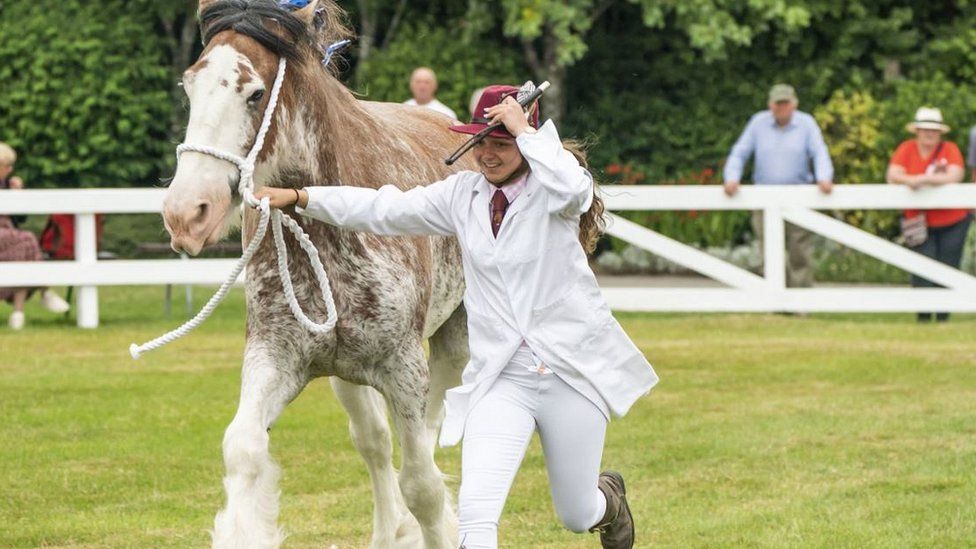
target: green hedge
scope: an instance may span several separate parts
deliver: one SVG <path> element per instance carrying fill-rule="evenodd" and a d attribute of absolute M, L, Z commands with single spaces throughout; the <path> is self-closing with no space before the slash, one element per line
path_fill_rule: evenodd
<path fill-rule="evenodd" d="M 125 0 L 93 2 L 83 0 L 35 0 L 1 3 L 3 26 L 0 31 L 0 80 L 3 84 L 0 105 L 0 138 L 19 150 L 18 171 L 32 187 L 114 186 L 150 185 L 156 182 L 164 155 L 170 154 L 171 144 L 167 143 L 166 132 L 171 105 L 171 78 L 161 42 L 153 37 L 153 17 Z"/>

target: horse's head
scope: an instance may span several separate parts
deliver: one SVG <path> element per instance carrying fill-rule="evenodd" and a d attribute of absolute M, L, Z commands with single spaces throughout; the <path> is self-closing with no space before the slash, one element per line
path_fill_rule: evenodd
<path fill-rule="evenodd" d="M 288 11 L 278 6 L 276 0 L 223 0 L 212 2 L 201 0 L 200 19 L 205 48 L 200 57 L 183 75 L 183 87 L 189 100 L 190 114 L 184 143 L 193 146 L 203 146 L 244 158 L 252 147 L 266 109 L 281 57 L 291 62 L 312 54 L 315 42 L 313 24 L 320 1 L 314 0 L 299 11 Z M 195 255 L 203 248 L 220 240 L 236 218 L 234 206 L 240 199 L 237 190 L 240 174 L 235 164 L 201 152 L 184 151 L 179 159 L 175 175 L 164 200 L 163 215 L 173 249 Z M 261 176 L 261 161 L 268 158 L 274 147 L 275 124 L 273 123 L 258 162 L 257 177 Z"/>

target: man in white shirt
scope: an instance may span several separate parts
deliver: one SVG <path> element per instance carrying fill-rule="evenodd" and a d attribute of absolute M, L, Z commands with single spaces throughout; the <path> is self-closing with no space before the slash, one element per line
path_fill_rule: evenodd
<path fill-rule="evenodd" d="M 409 85 L 413 98 L 404 102 L 406 104 L 426 107 L 446 115 L 455 120 L 457 120 L 455 112 L 435 98 L 438 85 L 436 76 L 433 70 L 427 67 L 418 67 L 413 72 L 411 76 Z"/>

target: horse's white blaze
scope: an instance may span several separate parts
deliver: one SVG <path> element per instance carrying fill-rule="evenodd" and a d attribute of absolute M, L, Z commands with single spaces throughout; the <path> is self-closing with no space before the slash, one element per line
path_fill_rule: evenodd
<path fill-rule="evenodd" d="M 249 59 L 230 46 L 221 45 L 212 49 L 204 59 L 202 68 L 194 72 L 188 71 L 184 78 L 184 87 L 189 99 L 190 113 L 185 142 L 194 145 L 204 145 L 241 156 L 245 155 L 256 131 L 255 112 L 264 105 L 248 106 L 248 97 L 265 86 Z M 208 155 L 186 151 L 179 160 L 176 172 L 164 202 L 164 218 L 173 238 L 173 245 L 195 254 L 206 244 L 215 242 L 221 238 L 229 219 L 237 216 L 231 207 L 231 189 L 237 185 L 240 176 L 236 166 Z"/>
<path fill-rule="evenodd" d="M 192 144 L 202 144 L 244 156 L 255 131 L 253 111 L 247 106 L 247 98 L 256 91 L 265 87 L 249 59 L 230 46 L 221 45 L 213 48 L 205 58 L 206 63 L 203 68 L 188 77 L 185 86 L 190 102 L 190 116 L 185 141 Z M 238 86 L 242 70 L 246 70 L 245 79 L 249 81 Z"/>

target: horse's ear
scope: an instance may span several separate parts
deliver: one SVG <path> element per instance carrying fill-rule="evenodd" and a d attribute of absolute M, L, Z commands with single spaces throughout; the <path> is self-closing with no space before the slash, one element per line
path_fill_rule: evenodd
<path fill-rule="evenodd" d="M 320 4 L 320 0 L 311 0 L 306 6 L 292 13 L 311 27 L 314 23 L 315 17 Z"/>

